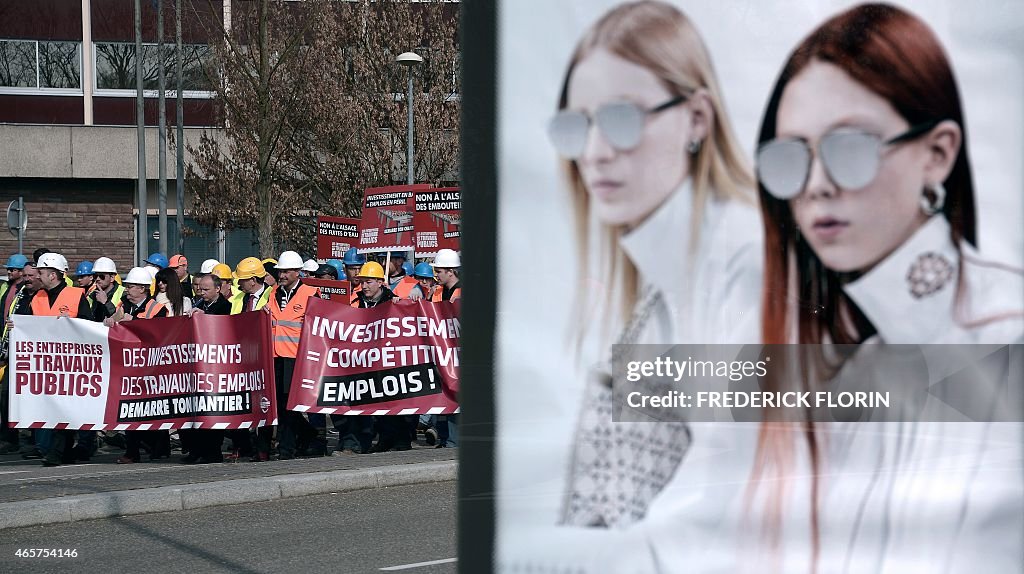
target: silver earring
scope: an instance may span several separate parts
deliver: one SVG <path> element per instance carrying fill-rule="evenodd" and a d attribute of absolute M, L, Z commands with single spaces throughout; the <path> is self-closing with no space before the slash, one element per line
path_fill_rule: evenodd
<path fill-rule="evenodd" d="M 687 151 L 692 155 L 696 154 L 700 151 L 702 140 L 696 139 L 690 142 L 687 147 Z"/>
<path fill-rule="evenodd" d="M 944 206 L 946 197 L 946 191 L 941 183 L 936 183 L 926 187 L 926 191 L 922 193 L 920 200 L 921 209 L 926 215 L 931 216 L 941 212 Z M 928 191 L 930 191 L 934 198 L 929 197 Z"/>

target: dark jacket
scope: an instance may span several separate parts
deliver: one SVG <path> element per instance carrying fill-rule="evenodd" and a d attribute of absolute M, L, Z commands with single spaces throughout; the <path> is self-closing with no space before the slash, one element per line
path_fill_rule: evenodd
<path fill-rule="evenodd" d="M 229 301 L 220 294 L 218 294 L 218 299 L 212 303 L 208 303 L 205 299 L 200 298 L 195 307 L 196 309 L 204 311 L 204 313 L 211 315 L 230 315 L 231 307 Z"/>
<path fill-rule="evenodd" d="M 388 287 L 382 287 L 383 292 L 381 298 L 375 303 L 368 300 L 365 295 L 365 291 L 361 291 L 358 293 L 359 297 L 359 301 L 358 308 L 371 308 L 382 303 L 391 302 L 395 295 Z"/>

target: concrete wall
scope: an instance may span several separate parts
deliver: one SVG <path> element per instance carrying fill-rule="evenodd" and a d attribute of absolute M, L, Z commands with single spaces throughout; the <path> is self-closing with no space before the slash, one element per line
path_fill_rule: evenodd
<path fill-rule="evenodd" d="M 0 124 L 0 178 L 13 177 L 34 178 L 137 179 L 137 133 L 135 127 L 89 126 L 53 126 Z M 147 179 L 156 179 L 158 166 L 158 129 L 146 128 Z M 184 130 L 186 144 L 197 145 L 203 129 L 192 128 Z M 167 178 L 172 179 L 176 176 L 173 146 L 169 147 L 167 155 Z M 186 149 L 185 161 L 191 164 L 191 156 Z"/>

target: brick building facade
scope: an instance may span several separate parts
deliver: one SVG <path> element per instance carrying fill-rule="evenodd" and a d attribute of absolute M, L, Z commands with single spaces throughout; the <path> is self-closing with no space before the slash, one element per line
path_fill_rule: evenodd
<path fill-rule="evenodd" d="M 43 247 L 61 252 L 73 267 L 83 260 L 93 261 L 102 256 L 113 258 L 119 269 L 127 270 L 134 260 L 134 235 L 135 231 L 134 190 L 130 183 L 120 192 L 108 190 L 99 194 L 86 182 L 72 182 L 60 191 L 40 189 L 38 182 L 26 180 L 14 185 L 6 184 L 7 190 L 0 192 L 0 208 L 4 208 L 20 194 L 24 197 L 25 207 L 29 215 L 23 252 L 30 257 L 34 250 Z M 0 253 L 7 254 L 17 252 L 17 237 L 3 231 L 0 235 Z"/>

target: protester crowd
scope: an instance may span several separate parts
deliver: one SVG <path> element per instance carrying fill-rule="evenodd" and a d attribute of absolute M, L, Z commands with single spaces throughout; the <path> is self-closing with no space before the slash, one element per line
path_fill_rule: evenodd
<path fill-rule="evenodd" d="M 460 257 L 454 250 L 442 249 L 432 261 L 412 265 L 405 252 L 371 254 L 372 261 L 352 247 L 341 260 L 331 259 L 322 264 L 289 250 L 275 259 L 244 258 L 232 269 L 228 264 L 208 258 L 195 272 L 184 255 L 152 254 L 122 277 L 114 261 L 107 257 L 79 263 L 72 273 L 64 256 L 44 248 L 35 251 L 31 260 L 23 254 L 11 254 L 6 263 L 8 279 L 0 285 L 0 324 L 3 334 L 0 350 L 2 356 L 0 454 L 19 454 L 26 459 L 40 459 L 45 467 L 89 460 L 97 451 L 100 435 L 105 443 L 125 448 L 118 464 L 140 463 L 145 451 L 150 461 L 172 456 L 171 431 L 158 430 L 114 432 L 34 429 L 30 432 L 8 427 L 10 405 L 7 362 L 10 332 L 19 315 L 61 316 L 101 322 L 108 327 L 120 322 L 173 316 L 226 315 L 264 311 L 272 316 L 278 424 L 253 430 L 181 429 L 177 431 L 183 464 L 247 460 L 255 462 L 309 456 L 323 456 L 410 450 L 420 431 L 426 443 L 437 448 L 455 447 L 457 438 L 456 415 L 358 416 L 329 415 L 331 424 L 339 436 L 334 452 L 328 450 L 328 415 L 287 411 L 287 400 L 308 298 L 321 296 L 318 288 L 303 283 L 303 278 L 346 280 L 351 282 L 350 306 L 363 309 L 403 299 L 438 302 L 458 300 L 461 296 Z"/>

